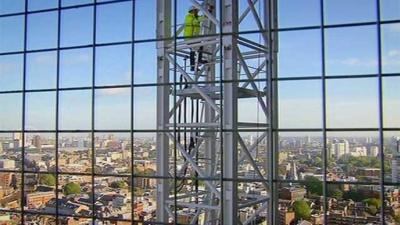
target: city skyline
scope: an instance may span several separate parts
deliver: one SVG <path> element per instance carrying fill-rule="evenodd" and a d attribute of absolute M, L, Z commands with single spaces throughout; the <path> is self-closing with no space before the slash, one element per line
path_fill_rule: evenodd
<path fill-rule="evenodd" d="M 378 101 L 379 93 L 376 77 L 362 79 L 327 80 L 327 111 L 328 127 L 337 128 L 344 128 L 365 126 L 371 128 L 378 128 Z M 337 75 L 344 76 L 349 75 L 378 74 L 378 53 L 376 43 L 376 28 L 372 25 L 339 29 L 335 28 L 326 28 L 326 76 Z M 96 47 L 96 86 L 131 85 L 131 76 L 135 79 L 134 84 L 156 84 L 156 67 L 143 67 L 139 65 L 156 64 L 156 47 L 154 42 L 135 42 L 135 56 L 132 76 L 131 56 L 131 45 Z M 321 81 L 317 78 L 313 80 L 293 81 L 282 81 L 279 86 L 280 123 L 282 128 L 322 128 L 322 109 Z M 320 45 L 321 36 L 318 29 L 280 32 L 278 68 L 278 77 L 322 76 Z M 90 47 L 60 51 L 60 88 L 81 87 L 90 87 L 92 74 L 91 63 L 93 59 Z M 27 55 L 27 76 L 26 89 L 56 89 L 56 50 L 47 52 L 31 53 Z M 108 129 L 126 129 L 129 123 L 130 88 L 114 89 L 96 89 L 96 97 L 105 99 L 95 103 L 102 115 L 94 115 L 100 118 L 104 115 L 109 118 L 116 114 L 127 114 L 113 124 L 105 124 Z M 382 24 L 382 73 L 389 74 L 398 72 L 400 68 L 400 46 L 396 40 L 400 38 L 400 26 L 396 23 Z M 155 102 L 155 88 L 147 87 L 135 87 L 134 96 L 136 129 L 155 129 Z M 22 90 L 22 55 L 5 55 L 0 58 L 2 74 L 0 78 L 0 91 Z M 339 6 L 343 3 L 329 3 L 326 7 L 328 24 L 334 24 L 344 20 L 348 22 L 361 22 L 374 20 L 374 4 L 362 4 L 356 13 L 350 14 L 351 5 L 347 7 Z M 90 121 L 90 90 L 80 92 L 62 91 L 59 102 L 74 106 L 70 109 L 87 117 L 77 122 L 71 115 L 61 119 L 78 128 L 89 126 L 84 121 Z M 397 116 L 399 113 L 397 88 L 398 77 L 383 77 L 384 127 L 398 127 L 400 122 Z M 72 38 L 91 44 L 90 34 L 83 30 L 90 27 L 90 22 L 76 26 L 76 18 L 89 15 L 83 8 L 66 10 L 68 25 L 62 25 L 61 37 Z M 46 100 L 37 113 L 45 115 L 46 120 L 35 117 L 31 120 L 27 119 L 27 129 L 55 128 L 55 92 L 48 92 L 39 97 L 42 101 Z M 20 111 L 17 104 L 22 104 L 22 97 L 18 94 L 10 94 L 0 100 L 6 106 L 0 113 L 11 120 L 1 121 L 0 128 L 15 130 L 21 129 L 21 121 L 12 115 Z M 151 30 L 155 30 L 155 23 L 143 19 L 141 7 L 148 9 L 154 7 L 155 1 L 138 1 L 136 29 L 146 33 L 145 37 L 150 38 Z M 311 12 L 312 16 L 294 21 L 288 16 L 281 16 L 282 27 L 318 25 L 317 8 L 301 6 L 296 6 Z M 104 7 L 104 16 L 113 15 L 119 16 L 115 19 L 123 27 L 131 27 L 131 16 L 113 12 L 129 9 L 130 2 L 115 3 L 116 9 L 100 6 L 99 15 Z M 390 19 L 396 16 L 393 10 L 396 6 L 394 1 L 385 1 L 382 7 L 382 19 Z M 107 38 L 121 38 L 121 40 L 130 40 L 129 32 L 118 29 L 113 32 L 120 35 L 110 36 L 107 32 L 99 31 L 98 35 Z M 285 13 L 294 13 L 293 18 L 297 15 L 291 5 L 283 2 L 281 11 Z M 36 43 L 55 43 L 45 39 L 32 39 Z M 245 36 L 257 42 L 260 35 L 254 34 Z M 12 31 L 19 26 L 10 27 L 5 23 L 4 32 Z M 302 116 L 301 120 L 293 121 L 293 111 Z M 243 31 L 251 28 L 251 21 L 244 22 Z M 303 61 L 301 54 L 307 52 L 310 63 Z M 252 120 L 251 114 L 241 114 L 248 123 Z M 188 8 L 190 4 L 186 2 L 179 4 L 179 9 Z M 106 29 L 114 29 L 111 24 L 98 23 Z M 340 7 L 341 13 L 337 15 L 329 12 Z M 75 28 L 78 36 L 70 35 L 69 29 Z M 184 14 L 180 12 L 176 21 L 182 21 Z M 56 32 L 56 26 L 44 28 Z M 43 31 L 35 28 L 32 35 Z M 16 38 L 7 42 L 20 43 Z M 243 108 L 254 107 L 248 102 Z M 79 99 L 72 105 L 69 99 Z M 38 21 L 44 21 L 49 19 L 39 17 Z M 266 85 L 262 82 L 258 82 L 261 88 Z M 71 45 L 80 45 L 72 40 Z M 312 5 L 318 8 L 316 0 Z M 117 54 L 123 59 L 117 61 Z M 355 0 L 347 4 L 357 4 Z M 31 27 L 41 27 L 32 23 Z M 373 12 L 366 18 L 367 12 Z M 57 20 L 48 18 L 53 22 Z"/>
<path fill-rule="evenodd" d="M 164 224 L 241 225 L 395 225 L 400 223 L 400 62 L 400 0 L 316 0 L 302 1 L 280 0 L 91 0 L 0 0 L 0 224 L 92 225 Z M 189 19 L 195 11 L 200 8 L 199 35 L 194 31 L 187 37 Z"/>

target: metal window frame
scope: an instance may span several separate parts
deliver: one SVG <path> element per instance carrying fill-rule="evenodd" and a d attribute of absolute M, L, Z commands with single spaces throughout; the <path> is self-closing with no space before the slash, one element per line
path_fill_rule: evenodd
<path fill-rule="evenodd" d="M 175 86 L 179 85 L 175 71 L 174 82 L 165 79 L 162 84 L 154 83 L 134 84 L 135 43 L 151 43 L 167 39 L 175 42 L 182 37 L 162 37 L 158 36 L 152 39 L 135 40 L 135 0 L 117 0 L 105 2 L 101 2 L 63 7 L 60 0 L 58 0 L 58 7 L 54 8 L 32 11 L 28 10 L 28 0 L 25 0 L 25 7 L 24 12 L 5 14 L 0 15 L 0 19 L 15 16 L 24 16 L 24 46 L 23 51 L 9 52 L 1 52 L 0 56 L 11 55 L 23 55 L 23 84 L 21 90 L 0 91 L 0 95 L 14 93 L 22 93 L 22 130 L 1 130 L 0 133 L 22 132 L 22 162 L 25 161 L 25 144 L 26 135 L 30 133 L 55 133 L 56 141 L 56 186 L 58 186 L 58 179 L 60 175 L 71 175 L 92 176 L 92 190 L 94 194 L 94 178 L 103 176 L 112 177 L 122 177 L 129 178 L 142 177 L 163 180 L 174 180 L 187 179 L 175 175 L 174 177 L 160 175 L 154 176 L 141 176 L 133 173 L 133 167 L 130 175 L 97 174 L 94 170 L 95 160 L 94 136 L 97 132 L 130 133 L 131 142 L 131 164 L 134 164 L 133 140 L 136 133 L 160 133 L 164 135 L 169 129 L 156 127 L 156 129 L 134 129 L 134 88 L 139 87 L 152 87 L 164 90 L 171 85 Z M 324 0 L 320 0 L 320 17 L 321 25 L 313 26 L 278 28 L 271 28 L 274 33 L 292 31 L 317 30 L 321 31 L 322 71 L 320 76 L 282 77 L 273 77 L 268 82 L 277 84 L 282 81 L 311 80 L 320 80 L 322 84 L 322 115 L 323 121 L 322 128 L 292 129 L 279 128 L 276 124 L 267 130 L 271 133 L 269 140 L 274 140 L 280 132 L 322 132 L 323 140 L 324 179 L 323 183 L 325 219 L 327 221 L 326 211 L 327 207 L 327 185 L 332 184 L 341 184 L 342 182 L 327 181 L 326 175 L 327 167 L 327 132 L 374 131 L 379 133 L 379 143 L 381 167 L 380 183 L 347 182 L 344 184 L 363 185 L 376 185 L 381 187 L 381 200 L 383 206 L 385 186 L 400 185 L 400 183 L 388 182 L 384 180 L 385 171 L 383 169 L 384 156 L 383 152 L 384 138 L 384 131 L 400 131 L 400 127 L 385 127 L 383 123 L 383 91 L 382 80 L 386 77 L 400 77 L 400 73 L 382 73 L 382 37 L 381 26 L 385 24 L 398 24 L 400 20 L 392 20 L 382 21 L 380 1 L 376 0 L 377 21 L 326 25 L 324 19 Z M 375 128 L 326 128 L 326 81 L 330 79 L 347 79 L 349 78 L 374 78 L 378 79 L 379 101 L 379 126 Z M 326 75 L 325 30 L 331 28 L 354 27 L 359 26 L 376 26 L 378 45 L 378 74 L 345 75 Z M 131 88 L 131 113 L 130 130 L 95 130 L 95 91 L 104 88 L 122 88 L 120 87 Z M 122 45 L 130 43 L 132 52 L 131 67 L 131 84 L 121 85 L 95 86 L 95 57 L 96 47 Z M 98 5 L 105 5 L 122 2 L 132 2 L 132 41 L 96 44 L 96 9 Z M 61 133 L 91 133 L 92 139 L 91 145 L 92 163 L 92 173 L 63 173 L 58 170 L 58 138 Z M 92 107 L 91 130 L 59 130 L 59 92 L 66 90 L 92 90 Z M 60 74 L 60 51 L 80 48 L 92 48 L 93 60 L 92 87 L 60 88 L 59 78 Z M 60 23 L 62 10 L 83 7 L 94 7 L 93 43 L 88 45 L 65 47 L 60 47 Z M 57 83 L 55 89 L 47 89 L 27 90 L 26 85 L 26 54 L 45 51 L 57 51 Z M 26 93 L 45 91 L 56 92 L 56 123 L 55 130 L 26 130 Z M 28 14 L 42 13 L 51 11 L 58 11 L 57 48 L 31 50 L 27 49 L 27 27 Z M 222 183 L 233 182 L 268 182 L 271 186 L 271 195 L 277 199 L 277 183 L 296 183 L 296 181 L 280 180 L 276 178 L 277 159 L 276 152 L 270 151 L 271 161 L 270 166 L 271 171 L 267 179 L 243 179 L 228 175 L 217 178 L 198 178 L 198 180 L 206 180 L 213 181 L 218 180 Z M 24 214 L 31 214 L 55 216 L 58 221 L 59 214 L 57 205 L 55 214 L 47 214 L 36 212 L 26 212 L 24 206 L 25 174 L 32 174 L 32 172 L 25 169 L 23 164 L 20 171 L 0 170 L 1 173 L 13 172 L 21 175 L 21 202 L 20 211 L 2 209 L 1 212 L 17 213 L 21 215 L 21 222 L 24 223 Z M 226 37 L 243 34 L 257 34 L 266 30 L 235 31 L 223 30 L 217 35 L 221 42 L 226 40 Z M 235 79 L 227 80 L 222 79 L 212 83 L 219 84 L 226 97 L 234 92 L 229 89 L 223 89 L 223 85 L 231 86 Z M 235 206 L 223 208 L 224 207 L 233 203 L 228 201 L 221 206 L 225 211 L 222 218 L 225 223 L 230 223 L 234 212 L 227 210 Z M 226 135 L 225 140 L 232 138 L 226 134 L 238 131 L 260 131 L 258 130 L 246 130 L 235 127 L 229 128 L 224 127 L 219 131 L 221 135 Z M 232 186 L 227 185 L 221 195 L 235 197 L 234 192 L 230 192 Z M 226 159 L 225 166 L 231 166 L 234 154 L 220 152 L 226 156 L 233 156 Z M 73 217 L 92 219 L 93 224 L 97 218 L 94 212 L 91 217 L 74 215 Z M 131 192 L 132 204 L 132 219 L 126 221 L 142 222 L 134 220 L 133 214 L 134 192 L 132 188 Z M 384 207 L 381 207 L 381 222 L 384 223 L 385 219 Z M 268 206 L 276 213 L 277 206 L 272 204 Z M 230 4 L 234 0 L 220 0 L 220 5 L 224 2 Z M 225 69 L 221 63 L 219 70 L 222 75 Z M 276 218 L 270 213 L 270 220 L 276 223 Z M 177 8 L 177 0 L 173 0 L 175 12 Z M 48 174 L 53 172 L 35 172 L 35 174 Z M 221 144 L 221 148 L 225 148 L 230 143 L 226 142 L 225 144 Z M 175 164 L 178 147 L 175 144 Z M 276 110 L 269 111 L 275 115 L 277 121 Z M 116 221 L 116 219 L 105 218 L 103 220 Z M 173 18 L 176 25 L 177 17 L 175 13 Z M 277 149 L 272 143 L 269 149 Z M 176 125 L 172 132 L 178 132 Z M 175 222 L 178 214 L 174 212 Z M 276 9 L 277 5 L 268 5 Z M 243 81 L 251 82 L 252 79 L 248 79 Z M 58 201 L 58 190 L 55 195 Z M 180 29 L 175 28 L 175 34 Z M 223 22 L 219 20 L 221 28 Z M 222 14 L 222 6 L 219 13 Z M 223 111 L 229 112 L 229 108 Z M 174 49 L 178 48 L 175 43 Z M 134 187 L 133 181 L 130 185 Z M 177 194 L 175 189 L 175 199 Z"/>

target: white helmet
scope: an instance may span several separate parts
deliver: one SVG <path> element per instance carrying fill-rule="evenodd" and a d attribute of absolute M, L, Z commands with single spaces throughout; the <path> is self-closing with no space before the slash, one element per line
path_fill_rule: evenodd
<path fill-rule="evenodd" d="M 189 11 L 189 12 L 194 10 L 198 10 L 195 6 L 191 6 L 188 11 Z"/>

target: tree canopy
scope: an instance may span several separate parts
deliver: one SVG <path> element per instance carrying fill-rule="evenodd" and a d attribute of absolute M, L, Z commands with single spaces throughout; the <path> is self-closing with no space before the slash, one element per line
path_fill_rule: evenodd
<path fill-rule="evenodd" d="M 119 180 L 121 181 L 115 181 L 111 183 L 111 187 L 113 188 L 117 188 L 122 189 L 120 188 L 125 188 L 127 187 L 127 183 L 125 181 Z"/>
<path fill-rule="evenodd" d="M 369 198 L 362 201 L 365 203 L 369 205 L 367 206 L 373 206 L 377 208 L 378 210 L 381 206 L 381 201 L 379 199 L 375 198 Z"/>
<path fill-rule="evenodd" d="M 299 201 L 295 201 L 293 206 L 294 208 L 295 215 L 297 219 L 309 219 L 311 215 L 311 209 L 307 202 L 303 200 L 297 200 Z"/>
<path fill-rule="evenodd" d="M 55 186 L 56 182 L 56 177 L 52 174 L 43 174 L 39 176 L 39 184 L 44 185 L 51 186 Z"/>
<path fill-rule="evenodd" d="M 65 195 L 78 194 L 82 193 L 81 192 L 81 188 L 79 184 L 73 182 L 69 182 L 71 183 L 68 183 L 64 186 L 63 191 Z"/>
<path fill-rule="evenodd" d="M 318 178 L 311 176 L 306 176 L 305 179 L 305 185 L 308 192 L 312 194 L 318 195 L 322 195 L 323 189 L 323 185 L 322 180 L 321 182 Z"/>

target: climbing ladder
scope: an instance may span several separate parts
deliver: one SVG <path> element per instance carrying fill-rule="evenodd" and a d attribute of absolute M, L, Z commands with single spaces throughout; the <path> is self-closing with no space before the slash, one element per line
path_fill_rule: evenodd
<path fill-rule="evenodd" d="M 220 20 L 206 9 L 207 4 L 216 5 L 214 0 L 187 0 L 205 14 L 212 25 L 213 34 L 185 39 L 171 36 L 171 0 L 157 0 L 157 37 L 164 39 L 157 42 L 158 71 L 157 110 L 157 175 L 163 178 L 158 180 L 157 193 L 157 222 L 187 224 L 255 224 L 272 223 L 272 211 L 274 206 L 270 200 L 273 174 L 270 168 L 272 145 L 272 111 L 274 87 L 271 82 L 276 73 L 276 35 L 271 31 L 275 25 L 275 0 L 260 1 L 256 0 L 247 0 L 247 5 L 239 15 L 239 1 L 229 0 L 221 0 L 222 14 Z M 254 99 L 261 112 L 263 120 L 251 121 L 238 121 L 238 102 L 242 99 Z M 260 32 L 258 41 L 252 40 L 244 35 L 237 34 L 240 24 L 248 17 L 252 17 Z M 190 50 L 204 50 L 202 59 L 196 59 L 195 71 L 190 71 L 187 61 L 190 56 Z M 248 143 L 239 131 L 250 131 L 259 133 L 253 143 Z M 220 26 L 224 35 L 216 35 L 216 27 Z M 170 73 L 174 76 L 174 86 L 167 85 L 170 81 Z M 178 26 L 176 35 L 184 29 Z M 264 151 L 258 149 L 263 145 Z"/>

